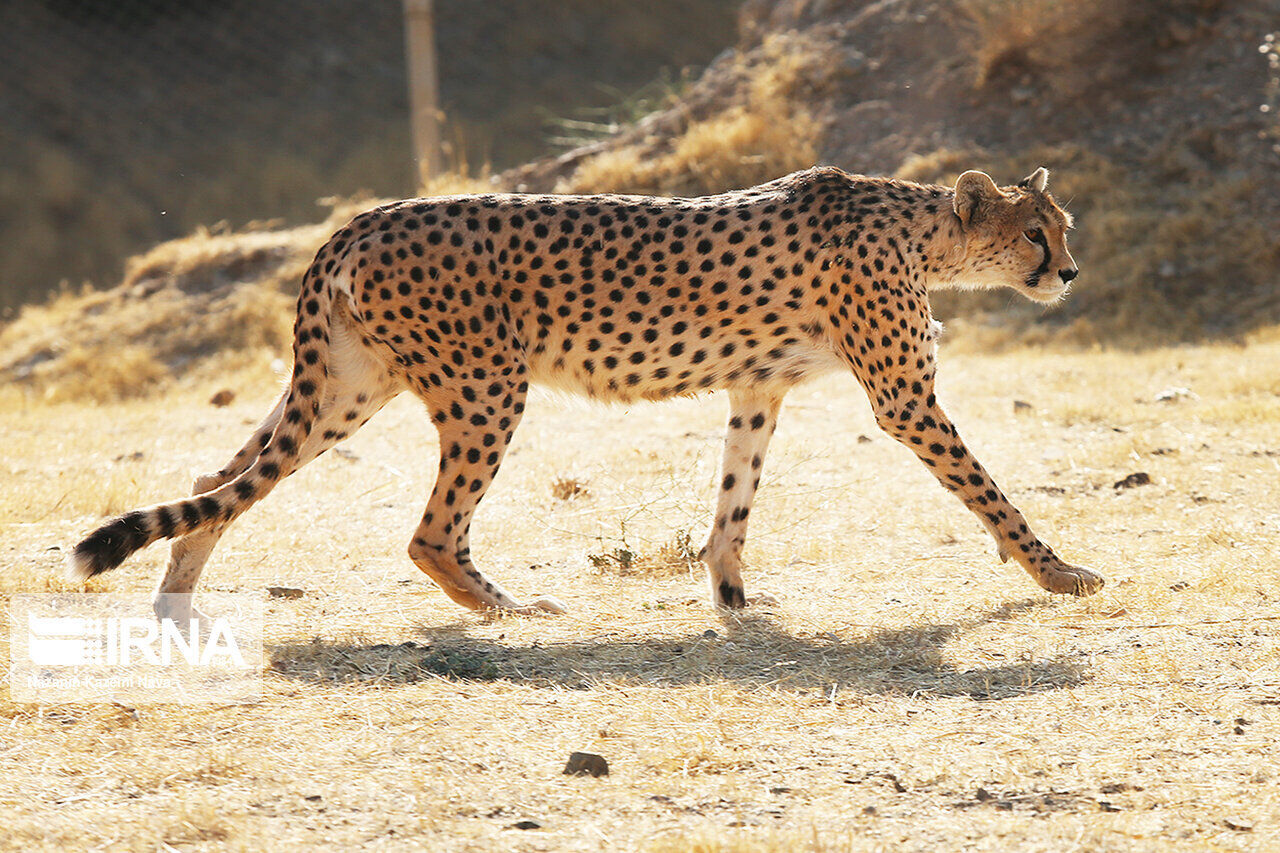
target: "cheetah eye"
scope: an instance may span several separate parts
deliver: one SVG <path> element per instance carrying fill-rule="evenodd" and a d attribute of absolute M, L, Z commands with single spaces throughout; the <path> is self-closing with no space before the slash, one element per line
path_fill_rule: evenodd
<path fill-rule="evenodd" d="M 1041 228 L 1031 228 L 1024 231 L 1023 235 L 1025 239 L 1034 244 L 1038 244 L 1044 240 L 1044 234 Z"/>

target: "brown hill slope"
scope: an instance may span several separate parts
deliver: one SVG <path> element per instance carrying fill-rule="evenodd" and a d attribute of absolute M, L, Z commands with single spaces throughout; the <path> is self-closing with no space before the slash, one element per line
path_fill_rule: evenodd
<path fill-rule="evenodd" d="M 1239 333 L 1280 321 L 1280 125 L 1279 0 L 1138 0 L 1123 4 L 1084 0 L 1069 4 L 1040 0 L 756 0 L 742 9 L 741 41 L 668 106 L 605 140 L 501 174 L 495 184 L 504 189 L 695 194 L 751 184 L 819 161 L 866 173 L 948 181 L 965 168 L 981 167 L 1007 182 L 1042 164 L 1054 171 L 1052 187 L 1078 217 L 1073 249 L 1084 274 L 1070 301 L 1048 312 L 1000 294 L 940 294 L 934 307 L 942 318 L 963 317 L 970 339 L 991 346 L 1017 332 L 1017 339 L 1133 344 Z M 118 290 L 31 310 L 0 333 L 0 378 L 57 394 L 72 393 L 98 354 L 122 345 L 155 378 L 191 371 L 208 353 L 239 347 L 276 346 L 285 330 L 293 276 L 336 220 L 322 227 L 236 235 L 198 235 L 140 258 Z M 476 188 L 475 182 L 429 188 L 440 192 Z M 91 383 L 93 392 L 115 394 L 113 383 Z M 227 312 L 238 318 L 229 326 L 216 320 Z"/>
<path fill-rule="evenodd" d="M 1049 317 L 1051 326 L 1079 320 L 1074 335 L 1144 340 L 1151 333 L 1183 337 L 1234 332 L 1280 319 L 1280 123 L 1279 1 L 1137 0 L 1133 2 L 1030 0 L 787 0 L 775 3 L 756 1 L 744 6 L 740 49 L 719 59 L 682 99 L 612 139 L 508 172 L 503 180 L 535 189 L 604 189 L 680 193 L 709 191 L 771 177 L 781 166 L 798 167 L 812 158 L 858 172 L 946 182 L 966 168 L 984 168 L 1008 182 L 1042 163 L 1054 171 L 1053 188 L 1078 216 L 1079 232 L 1073 239 L 1084 275 L 1072 299 Z M 1024 325 L 1042 315 L 1034 306 L 1007 307 L 1005 295 L 944 296 L 939 313 L 998 314 Z M 741 133 L 744 114 L 758 119 L 757 133 Z"/>

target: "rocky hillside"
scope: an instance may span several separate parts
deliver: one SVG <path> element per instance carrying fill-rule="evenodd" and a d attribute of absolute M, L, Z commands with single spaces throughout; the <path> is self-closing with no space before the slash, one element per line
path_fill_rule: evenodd
<path fill-rule="evenodd" d="M 1275 0 L 1083 0 L 1066 4 L 1055 0 L 753 0 L 743 6 L 739 49 L 721 57 L 682 98 L 611 139 L 508 172 L 503 180 L 530 189 L 700 192 L 753 182 L 814 160 L 869 174 L 889 174 L 924 181 L 949 181 L 966 168 L 981 168 L 1008 182 L 1043 164 L 1053 170 L 1052 188 L 1078 217 L 1073 245 L 1084 274 L 1071 301 L 1047 315 L 1034 306 L 1008 306 L 1007 295 L 944 296 L 937 301 L 939 314 L 985 315 L 988 322 L 1040 327 L 1081 340 L 1122 338 L 1129 342 L 1235 333 L 1280 320 L 1280 1 Z"/>

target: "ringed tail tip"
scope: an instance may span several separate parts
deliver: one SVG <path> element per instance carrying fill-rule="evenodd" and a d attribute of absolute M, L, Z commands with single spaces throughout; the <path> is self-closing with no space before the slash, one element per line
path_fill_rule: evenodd
<path fill-rule="evenodd" d="M 132 553 L 147 544 L 150 538 L 144 522 L 144 517 L 136 512 L 120 517 L 100 527 L 79 543 L 70 556 L 67 573 L 70 580 L 80 582 L 117 567 Z"/>

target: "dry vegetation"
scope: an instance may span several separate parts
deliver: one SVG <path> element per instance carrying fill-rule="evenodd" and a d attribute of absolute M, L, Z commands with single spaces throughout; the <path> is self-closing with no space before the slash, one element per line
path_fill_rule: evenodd
<path fill-rule="evenodd" d="M 7 393 L 33 396 L 49 401 L 86 399 L 100 402 L 153 393 L 176 378 L 196 373 L 213 377 L 229 368 L 266 364 L 289 349 L 294 299 L 302 273 L 323 241 L 357 211 L 371 205 L 372 201 L 334 201 L 331 215 L 318 225 L 286 229 L 273 222 L 238 232 L 202 228 L 185 238 L 164 243 L 130 261 L 122 285 L 107 291 L 65 291 L 44 304 L 26 307 L 13 322 L 0 328 L 0 372 Z"/>
<path fill-rule="evenodd" d="M 706 118 L 690 121 L 674 138 L 650 137 L 629 145 L 613 147 L 585 160 L 570 177 L 555 188 L 564 192 L 620 192 L 675 196 L 704 195 L 752 185 L 813 165 L 817 158 L 818 127 L 796 96 L 807 65 L 812 62 L 801 44 L 784 34 L 768 38 L 755 67 L 734 69 L 746 79 L 742 100 Z"/>
<path fill-rule="evenodd" d="M 434 470 L 435 441 L 417 404 L 400 399 L 343 447 L 292 478 L 231 530 L 206 574 L 207 588 L 255 593 L 277 584 L 306 590 L 299 600 L 268 599 L 266 699 L 249 706 L 36 706 L 0 700 L 0 848 L 249 849 L 308 846 L 470 850 L 827 851 L 878 849 L 1264 850 L 1280 843 L 1280 763 L 1273 747 L 1280 722 L 1280 587 L 1274 562 L 1280 523 L 1280 339 L 1274 332 L 1243 345 L 1083 353 L 1019 351 L 1003 355 L 944 355 L 940 392 L 973 447 L 1045 536 L 1071 558 L 1105 570 L 1110 584 L 1100 596 L 1082 601 L 1041 595 L 1018 569 L 996 563 L 987 535 L 906 451 L 879 433 L 853 380 L 835 376 L 789 397 L 753 519 L 748 585 L 778 596 L 780 605 L 730 617 L 708 608 L 702 575 L 681 562 L 680 542 L 699 544 L 710 516 L 724 402 L 715 398 L 605 410 L 557 397 L 536 398 L 478 521 L 473 550 L 517 594 L 556 593 L 573 607 L 568 618 L 486 620 L 460 611 L 414 572 L 403 551 Z M 69 588 L 57 577 L 64 549 L 104 514 L 180 493 L 193 473 L 220 465 L 271 402 L 271 384 L 244 372 L 216 382 L 189 376 L 167 396 L 101 406 L 0 397 L 3 559 L 0 594 Z M 167 557 L 155 546 L 92 589 L 147 592 Z M 603 780 L 560 775 L 569 751 L 601 752 L 613 769 Z M 205 402 L 224 384 L 239 393 L 225 409 Z M 1140 471 L 1152 484 L 1119 490 L 1113 484 Z M 630 551 L 630 569 L 592 559 Z"/>
<path fill-rule="evenodd" d="M 975 84 L 985 88 L 1003 79 L 1019 81 L 1030 75 L 1040 78 L 1057 94 L 1074 100 L 1102 87 L 1120 85 L 1156 64 L 1163 53 L 1194 38 L 1206 19 L 1222 8 L 1224 0 L 1129 0 L 1123 4 L 1101 0 L 1075 0 L 1069 4 L 1056 0 L 959 0 L 956 7 L 973 24 L 975 37 L 971 46 Z"/>

